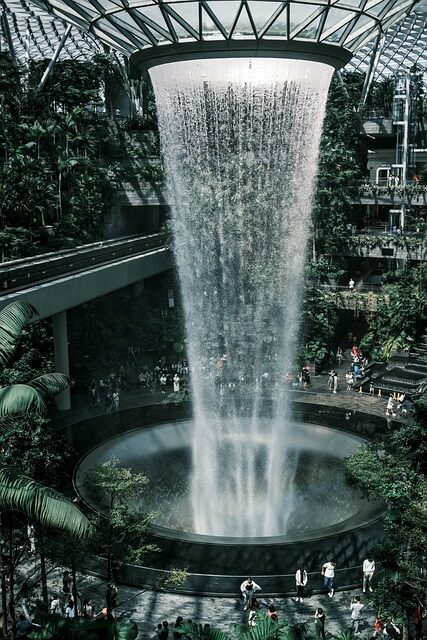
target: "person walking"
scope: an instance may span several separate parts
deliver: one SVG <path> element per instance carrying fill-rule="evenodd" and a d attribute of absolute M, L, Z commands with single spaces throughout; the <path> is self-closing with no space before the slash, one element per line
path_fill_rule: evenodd
<path fill-rule="evenodd" d="M 166 389 L 167 379 L 165 374 L 163 372 L 160 377 L 160 385 L 161 393 L 164 394 L 166 393 Z"/>
<path fill-rule="evenodd" d="M 248 626 L 251 628 L 256 626 L 258 615 L 260 608 L 259 602 L 257 601 L 256 597 L 252 597 L 249 608 L 250 610 L 248 622 Z"/>
<path fill-rule="evenodd" d="M 119 408 L 120 401 L 120 397 L 118 389 L 117 389 L 113 392 L 112 397 L 112 411 L 117 412 L 118 412 Z"/>
<path fill-rule="evenodd" d="M 394 405 L 393 395 L 391 393 L 387 402 L 386 409 L 386 416 L 395 416 Z"/>
<path fill-rule="evenodd" d="M 334 559 L 323 564 L 321 572 L 324 578 L 324 585 L 328 591 L 328 596 L 332 598 L 335 592 L 334 586 L 335 568 L 336 564 Z"/>
<path fill-rule="evenodd" d="M 244 580 L 240 586 L 240 590 L 242 594 L 244 602 L 244 611 L 248 610 L 252 598 L 256 592 L 261 590 L 261 588 L 258 584 L 253 581 L 251 577 L 249 577 L 245 580 Z"/>
<path fill-rule="evenodd" d="M 359 625 L 362 617 L 361 613 L 365 605 L 360 602 L 360 596 L 356 596 L 356 597 L 352 599 L 350 605 L 351 617 L 351 621 L 352 629 L 355 635 L 360 635 L 359 629 Z"/>
<path fill-rule="evenodd" d="M 53 614 L 58 615 L 62 615 L 63 613 L 63 607 L 62 603 L 57 595 L 55 593 L 52 598 L 50 605 L 50 613 Z"/>
<path fill-rule="evenodd" d="M 316 609 L 314 616 L 317 636 L 323 640 L 325 640 L 325 625 L 326 617 L 322 608 L 321 609 L 320 607 Z"/>
<path fill-rule="evenodd" d="M 354 289 L 355 283 L 355 282 L 351 276 L 349 283 L 349 289 L 350 293 L 352 293 Z"/>
<path fill-rule="evenodd" d="M 179 393 L 180 389 L 180 379 L 177 373 L 176 373 L 173 379 L 173 389 L 175 393 Z"/>
<path fill-rule="evenodd" d="M 295 576 L 296 584 L 296 589 L 297 593 L 296 602 L 304 603 L 304 589 L 307 584 L 308 580 L 308 575 L 306 571 L 302 566 L 296 572 Z"/>
<path fill-rule="evenodd" d="M 267 612 L 267 617 L 271 619 L 273 621 L 278 621 L 279 617 L 279 615 L 275 605 L 273 605 L 273 604 L 269 606 Z"/>
<path fill-rule="evenodd" d="M 67 604 L 65 611 L 65 617 L 70 619 L 76 617 L 76 609 L 74 601 L 71 597 Z"/>
<path fill-rule="evenodd" d="M 334 370 L 333 381 L 333 391 L 332 389 L 333 394 L 335 394 L 337 393 L 338 383 L 338 375 Z"/>
<path fill-rule="evenodd" d="M 375 571 L 375 562 L 372 558 L 368 558 L 363 561 L 362 571 L 363 569 L 363 585 L 362 589 L 364 594 L 369 587 L 369 591 L 372 592 L 371 581 Z"/>

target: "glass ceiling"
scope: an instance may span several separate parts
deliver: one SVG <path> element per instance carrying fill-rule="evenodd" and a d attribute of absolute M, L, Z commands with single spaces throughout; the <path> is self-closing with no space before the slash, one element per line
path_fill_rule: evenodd
<path fill-rule="evenodd" d="M 264 39 L 309 41 L 330 44 L 356 51 L 385 29 L 405 16 L 417 3 L 413 0 L 318 0 L 314 2 L 303 0 L 291 0 L 284 2 L 269 0 L 33 0 L 0 0 L 5 15 L 20 53 L 33 46 L 43 56 L 50 57 L 64 29 L 62 22 L 45 16 L 49 12 L 126 55 L 130 55 L 140 49 L 174 43 L 216 39 Z M 74 29 L 65 51 L 71 57 L 76 57 L 97 46 L 93 40 Z"/>
<path fill-rule="evenodd" d="M 9 42 L 13 48 L 13 55 L 22 63 L 31 59 L 35 60 L 52 58 L 53 54 L 67 27 L 64 21 L 56 18 L 45 10 L 26 0 L 0 0 L 1 19 L 0 24 L 0 51 L 10 52 Z M 92 36 L 73 27 L 61 53 L 60 59 L 84 59 L 92 56 L 101 49 L 100 43 Z"/>
<path fill-rule="evenodd" d="M 422 8 L 407 16 L 399 23 L 391 27 L 385 35 L 375 72 L 374 78 L 378 80 L 394 74 L 397 70 L 409 69 L 416 64 L 423 71 L 425 71 L 427 60 L 427 8 Z M 345 69 L 366 73 L 370 65 L 373 47 L 372 42 L 358 51 Z"/>

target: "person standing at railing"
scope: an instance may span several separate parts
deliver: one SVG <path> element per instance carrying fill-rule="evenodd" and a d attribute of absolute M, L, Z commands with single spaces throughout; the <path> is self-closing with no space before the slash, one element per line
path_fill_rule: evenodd
<path fill-rule="evenodd" d="M 254 595 L 257 591 L 261 591 L 261 587 L 254 581 L 249 577 L 245 580 L 244 580 L 240 586 L 240 590 L 242 594 L 244 601 L 244 611 L 248 610 L 251 601 Z"/>
<path fill-rule="evenodd" d="M 322 568 L 321 573 L 324 579 L 324 585 L 328 592 L 328 597 L 333 597 L 335 591 L 334 586 L 335 568 L 336 564 L 334 559 L 323 564 Z"/>
<path fill-rule="evenodd" d="M 352 293 L 354 289 L 355 283 L 355 282 L 351 276 L 349 283 L 349 289 L 350 293 Z"/>
<path fill-rule="evenodd" d="M 370 592 L 372 592 L 371 581 L 373 577 L 375 570 L 375 560 L 370 558 L 366 558 L 363 563 L 362 569 L 363 571 L 363 593 L 365 593 L 368 587 Z"/>
<path fill-rule="evenodd" d="M 304 591 L 308 581 L 308 575 L 306 570 L 301 566 L 296 572 L 295 578 L 296 582 L 296 587 L 297 593 L 296 602 L 304 603 Z"/>

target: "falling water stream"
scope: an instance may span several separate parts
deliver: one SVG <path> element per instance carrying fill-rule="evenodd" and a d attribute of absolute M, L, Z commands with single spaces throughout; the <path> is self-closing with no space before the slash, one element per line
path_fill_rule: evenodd
<path fill-rule="evenodd" d="M 179 273 L 186 321 L 187 349 L 191 370 L 194 417 L 191 491 L 195 532 L 221 536 L 271 536 L 284 534 L 293 509 L 293 483 L 298 460 L 296 452 L 289 447 L 291 423 L 289 419 L 287 373 L 294 369 L 295 342 L 298 335 L 306 244 L 310 225 L 311 204 L 326 97 L 333 69 L 322 63 L 280 59 L 256 58 L 228 58 L 169 63 L 150 69 L 156 99 L 161 141 L 171 205 L 175 255 Z M 271 420 L 261 419 L 265 395 L 274 398 Z"/>

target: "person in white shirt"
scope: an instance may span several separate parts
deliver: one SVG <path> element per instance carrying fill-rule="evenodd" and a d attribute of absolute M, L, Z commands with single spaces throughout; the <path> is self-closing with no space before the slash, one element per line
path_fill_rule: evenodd
<path fill-rule="evenodd" d="M 355 635 L 359 635 L 359 624 L 362 616 L 361 613 L 365 605 L 360 602 L 360 596 L 356 596 L 350 603 L 351 617 L 352 628 Z"/>
<path fill-rule="evenodd" d="M 334 583 L 335 569 L 336 563 L 332 560 L 323 564 L 321 573 L 324 577 L 324 585 L 328 591 L 328 596 L 333 597 L 335 591 L 334 588 Z"/>
<path fill-rule="evenodd" d="M 51 614 L 62 615 L 63 611 L 62 603 L 57 595 L 55 594 L 52 599 L 50 606 L 50 612 Z"/>
<path fill-rule="evenodd" d="M 375 571 L 375 561 L 368 558 L 364 560 L 362 569 L 363 571 L 363 593 L 365 593 L 367 588 L 372 592 L 371 581 Z"/>
<path fill-rule="evenodd" d="M 308 580 L 308 576 L 306 570 L 301 566 L 297 571 L 295 575 L 297 595 L 296 602 L 304 603 L 304 589 L 307 584 Z"/>
<path fill-rule="evenodd" d="M 65 617 L 68 618 L 75 618 L 76 616 L 76 611 L 74 601 L 71 599 L 70 599 L 67 605 L 65 612 Z"/>
<path fill-rule="evenodd" d="M 251 602 L 252 598 L 256 591 L 260 591 L 261 587 L 253 581 L 251 577 L 249 577 L 244 581 L 243 581 L 240 587 L 241 592 L 244 600 L 244 610 L 247 611 Z"/>

